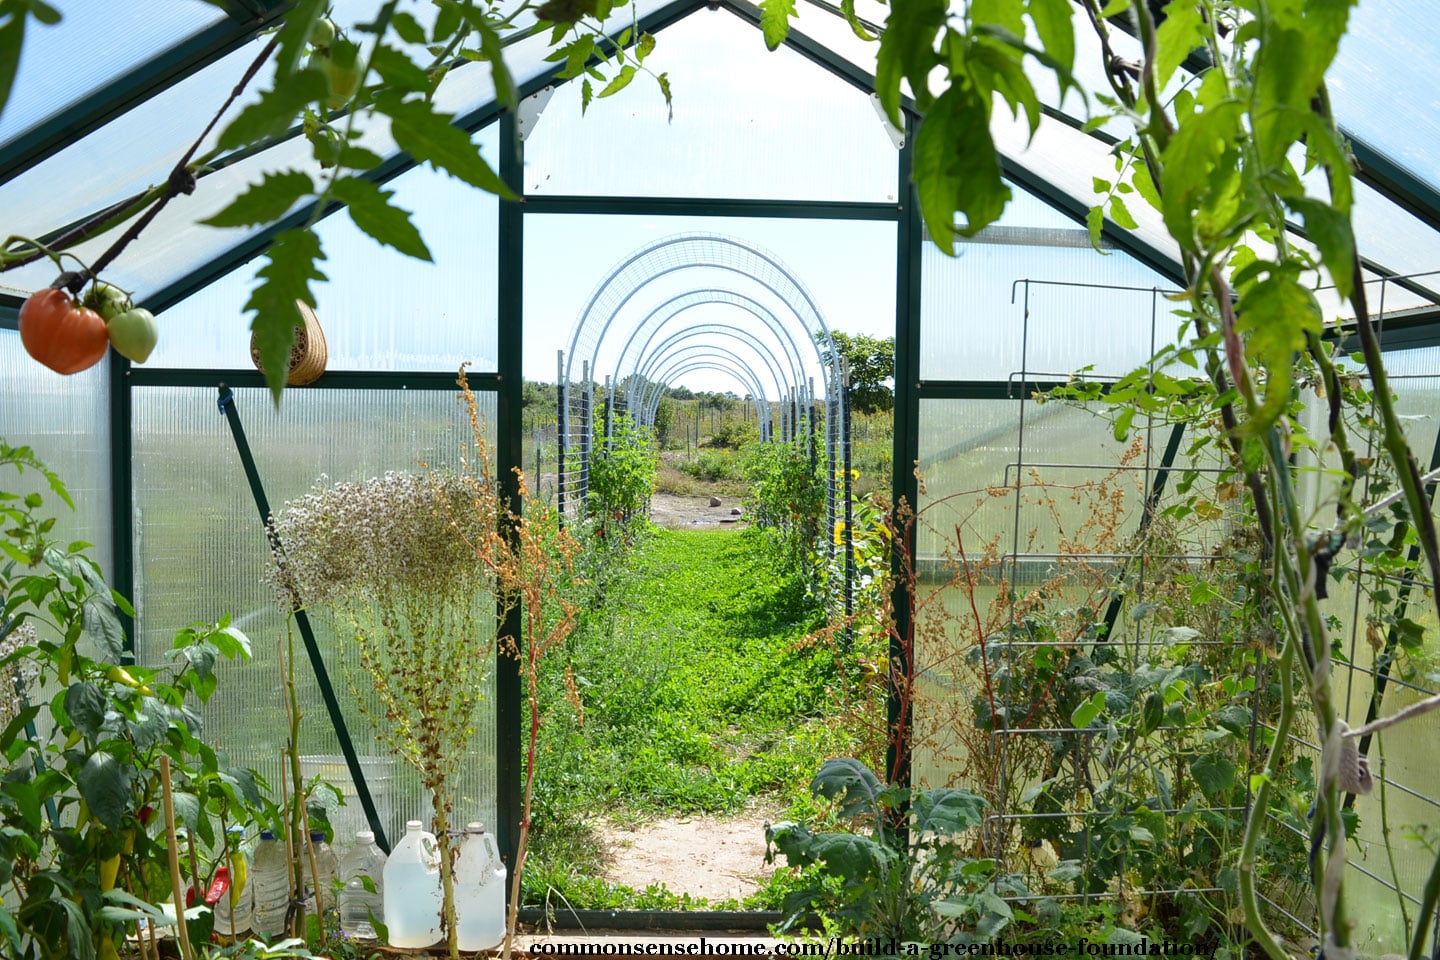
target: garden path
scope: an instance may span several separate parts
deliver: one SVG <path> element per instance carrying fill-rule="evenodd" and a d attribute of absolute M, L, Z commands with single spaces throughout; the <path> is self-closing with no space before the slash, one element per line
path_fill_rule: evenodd
<path fill-rule="evenodd" d="M 764 823 L 773 817 L 752 814 L 733 817 L 684 816 L 637 823 L 602 822 L 598 831 L 610 855 L 605 878 L 641 891 L 651 884 L 663 884 L 674 894 L 687 894 L 712 900 L 741 899 L 754 893 L 763 879 L 775 869 L 763 862 L 765 850 Z"/>

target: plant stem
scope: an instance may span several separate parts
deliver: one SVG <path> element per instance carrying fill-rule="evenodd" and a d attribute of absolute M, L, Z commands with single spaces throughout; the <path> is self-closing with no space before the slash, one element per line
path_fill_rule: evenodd
<path fill-rule="evenodd" d="M 1279 663 L 1281 690 L 1280 712 L 1266 762 L 1244 830 L 1238 866 L 1240 895 L 1247 926 L 1263 951 L 1273 960 L 1290 960 L 1268 928 L 1262 915 L 1255 885 L 1256 861 L 1274 775 L 1287 742 L 1295 710 L 1293 694 L 1294 637 L 1287 635 Z"/>
<path fill-rule="evenodd" d="M 170 756 L 162 754 L 160 758 L 160 774 L 163 793 L 163 805 L 172 894 L 175 908 L 177 936 L 182 957 L 186 960 L 196 960 L 189 938 L 183 895 L 181 889 L 178 841 L 176 834 L 172 789 Z"/>

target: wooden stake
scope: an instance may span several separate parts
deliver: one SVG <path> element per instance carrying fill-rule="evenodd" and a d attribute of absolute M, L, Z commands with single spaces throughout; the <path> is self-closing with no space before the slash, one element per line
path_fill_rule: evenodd
<path fill-rule="evenodd" d="M 185 910 L 181 887 L 178 843 L 176 832 L 172 790 L 170 758 L 162 753 L 160 760 L 160 767 L 163 795 L 163 803 L 172 890 L 176 914 L 177 935 L 183 960 L 196 960 L 190 943 L 184 914 Z"/>

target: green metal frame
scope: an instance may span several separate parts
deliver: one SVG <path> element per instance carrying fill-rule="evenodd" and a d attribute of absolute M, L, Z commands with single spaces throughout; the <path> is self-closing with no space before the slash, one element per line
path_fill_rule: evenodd
<path fill-rule="evenodd" d="M 905 143 L 896 157 L 897 203 L 779 201 L 704 198 L 523 196 L 523 143 L 517 138 L 514 118 L 492 102 L 458 117 L 456 125 L 472 133 L 498 120 L 501 134 L 500 175 L 524 201 L 500 204 L 498 223 L 498 370 L 470 375 L 472 388 L 497 396 L 497 469 L 515 508 L 520 506 L 513 468 L 521 466 L 524 317 L 524 226 L 526 214 L 558 214 L 830 219 L 895 222 L 897 231 L 895 251 L 896 381 L 893 499 L 916 507 L 919 485 L 911 467 L 919 459 L 921 399 L 1015 399 L 1015 384 L 920 379 L 923 225 L 912 183 L 915 115 L 907 102 Z M 163 87 L 180 80 L 243 43 L 282 14 L 285 4 L 274 0 L 232 0 L 228 8 L 242 16 L 197 35 L 134 68 L 94 101 L 55 117 L 17 143 L 0 170 L 0 182 L 14 176 Z M 137 387 L 213 387 L 222 380 L 234 387 L 261 387 L 264 377 L 251 369 L 193 370 L 139 368 L 112 354 L 109 383 L 112 529 L 116 550 L 112 579 L 119 590 L 134 595 L 131 506 L 133 495 L 132 390 Z M 521 811 L 523 701 L 520 662 L 502 656 L 497 674 L 497 840 L 513 868 Z M 264 251 L 277 234 L 309 220 L 315 210 L 302 208 L 144 299 L 154 311 L 165 310 Z M 331 371 L 306 389 L 453 390 L 455 377 L 448 372 Z M 873 90 L 873 76 L 794 29 L 785 45 L 864 92 Z M 1006 160 L 1005 174 L 1080 224 L 1088 211 L 1080 200 L 1050 186 L 1020 163 Z M 1117 246 L 1173 282 L 1181 281 L 1178 263 L 1107 220 L 1104 233 Z M 1407 181 L 1405 170 L 1388 171 L 1392 189 L 1403 189 L 1410 203 L 1382 191 L 1431 224 L 1440 227 L 1440 201 L 1426 185 Z M 1414 320 L 1387 321 L 1387 346 L 1440 344 L 1435 311 Z M 706 6 L 698 0 L 676 0 L 641 20 L 638 29 L 655 33 Z M 417 165 L 402 153 L 368 174 L 374 182 L 387 182 Z M 910 598 L 902 581 L 894 596 L 898 636 L 910 633 Z M 746 0 L 720 0 L 719 7 L 757 26 L 760 9 Z M 646 914 L 644 923 L 705 924 L 708 914 Z M 15 329 L 20 299 L 0 293 L 0 328 Z M 902 743 L 908 743 L 909 723 L 893 690 L 888 712 Z M 521 85 L 522 98 L 557 81 L 558 67 Z M 909 779 L 908 754 L 903 749 L 888 758 L 892 774 Z M 500 626 L 503 635 L 521 636 L 519 611 L 509 610 Z M 606 923 L 625 922 L 623 915 L 608 913 Z"/>
<path fill-rule="evenodd" d="M 892 468 L 892 504 L 917 509 L 919 492 L 914 466 L 918 464 L 921 389 L 920 366 L 922 335 L 921 331 L 923 220 L 913 182 L 913 135 L 918 121 L 907 114 L 906 138 L 897 162 L 897 195 L 906 199 L 897 236 L 896 287 L 895 391 Z M 892 683 L 887 700 L 887 720 L 892 733 L 886 759 L 887 775 L 899 783 L 910 782 L 910 732 L 913 718 L 906 713 L 898 689 Z M 913 597 L 898 555 L 892 559 L 895 586 L 892 595 L 895 624 L 890 643 L 890 662 L 906 663 L 903 638 L 913 637 Z M 905 550 L 913 559 L 916 543 L 913 528 L 905 538 Z"/>

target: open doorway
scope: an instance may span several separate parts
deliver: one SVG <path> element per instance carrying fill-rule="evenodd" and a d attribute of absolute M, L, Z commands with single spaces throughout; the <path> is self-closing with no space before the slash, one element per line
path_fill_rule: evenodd
<path fill-rule="evenodd" d="M 765 863 L 765 825 L 817 812 L 808 784 L 829 756 L 884 756 L 884 632 L 844 620 L 877 596 L 884 537 L 879 533 L 892 459 L 893 264 L 872 262 L 863 252 L 894 241 L 894 224 L 530 216 L 526 248 L 544 245 L 555 231 L 596 238 L 594 254 L 571 266 L 568 303 L 538 264 L 527 275 L 525 457 L 533 496 L 555 506 L 582 544 L 583 603 L 575 633 L 545 667 L 546 718 L 537 753 L 533 854 L 526 867 L 526 902 L 559 916 L 567 910 L 752 911 L 758 920 L 773 919 L 791 882 Z M 661 265 L 654 283 L 636 282 L 618 294 L 606 283 L 648 249 Z M 686 245 L 726 254 L 676 266 Z M 621 305 L 591 318 L 595 336 L 586 341 L 585 314 L 596 302 Z M 860 272 L 874 277 L 861 297 L 845 294 Z M 763 276 L 769 263 L 794 282 L 792 303 L 779 276 Z M 844 392 L 841 357 L 848 359 L 856 381 Z M 862 399 L 848 417 L 840 401 L 848 395 Z M 567 318 L 536 330 L 534 316 Z M 558 373 L 542 383 L 542 363 Z"/>

